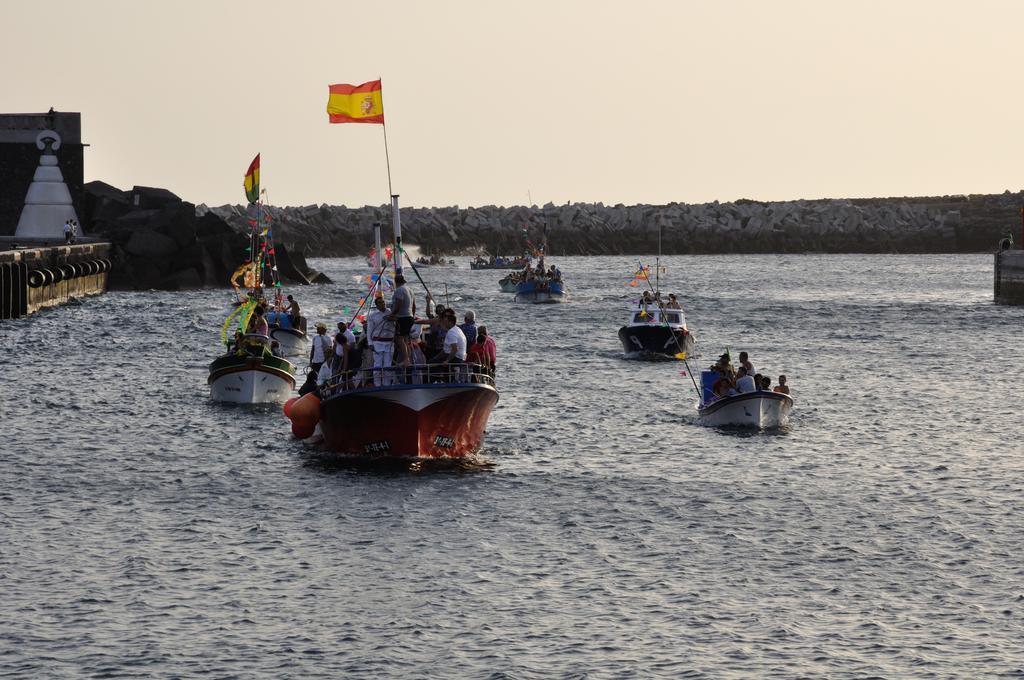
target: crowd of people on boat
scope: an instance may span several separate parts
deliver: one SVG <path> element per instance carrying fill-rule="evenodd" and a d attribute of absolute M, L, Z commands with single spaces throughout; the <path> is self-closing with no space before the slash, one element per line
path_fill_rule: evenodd
<path fill-rule="evenodd" d="M 721 355 L 716 363 L 711 366 L 710 370 L 717 372 L 718 377 L 711 387 L 715 397 L 719 398 L 757 391 L 773 391 L 777 393 L 790 394 L 790 389 L 785 375 L 778 375 L 778 384 L 772 389 L 770 377 L 757 372 L 749 357 L 748 353 L 744 351 L 739 354 L 739 365 L 735 368 L 731 361 L 731 355 L 727 352 Z"/>
<path fill-rule="evenodd" d="M 465 311 L 461 325 L 454 309 L 427 300 L 427 316 L 418 316 L 414 296 L 401 273 L 395 277 L 395 288 L 389 307 L 383 293 L 379 291 L 374 295 L 372 309 L 361 322 L 339 322 L 332 338 L 325 324 L 318 322 L 309 357 L 309 373 L 299 392 L 303 394 L 316 390 L 323 394 L 362 387 L 441 382 L 484 382 L 493 380 L 496 363 L 496 344 L 485 326 L 478 325 L 473 310 Z"/>
<path fill-rule="evenodd" d="M 638 306 L 645 311 L 652 307 L 657 308 L 663 307 L 666 309 L 682 309 L 677 297 L 674 293 L 668 294 L 667 299 L 663 302 L 660 291 L 654 292 L 648 290 L 643 292 L 642 296 L 638 302 Z"/>
<path fill-rule="evenodd" d="M 415 263 L 419 265 L 425 265 L 429 266 L 434 265 L 454 265 L 456 262 L 452 259 L 445 259 L 444 257 L 434 254 L 429 257 L 421 256 L 416 259 Z"/>
<path fill-rule="evenodd" d="M 524 268 L 529 266 L 531 261 L 530 257 L 514 257 L 510 256 L 506 257 L 500 256 L 490 255 L 488 259 L 480 255 L 471 263 L 479 267 L 506 267 L 511 268 L 513 267 Z"/>
<path fill-rule="evenodd" d="M 524 281 L 534 281 L 543 284 L 562 281 L 562 275 L 560 270 L 553 263 L 549 268 L 545 268 L 543 257 L 541 257 L 536 267 L 526 267 L 522 274 Z"/>

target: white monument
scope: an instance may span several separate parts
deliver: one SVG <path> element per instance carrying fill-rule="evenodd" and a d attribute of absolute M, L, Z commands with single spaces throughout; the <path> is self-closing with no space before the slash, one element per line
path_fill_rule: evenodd
<path fill-rule="evenodd" d="M 61 136 L 53 130 L 44 130 L 37 135 L 36 145 L 43 153 L 27 193 L 24 206 L 14 235 L 18 238 L 46 239 L 64 241 L 64 225 L 69 220 L 78 221 L 71 196 L 58 164 L 58 157 L 53 153 L 61 147 Z M 82 236 L 79 226 L 77 236 Z"/>

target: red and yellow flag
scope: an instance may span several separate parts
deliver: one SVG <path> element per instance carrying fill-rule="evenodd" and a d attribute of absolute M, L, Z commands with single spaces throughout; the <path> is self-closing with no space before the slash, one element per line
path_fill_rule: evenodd
<path fill-rule="evenodd" d="M 260 154 L 258 154 L 251 163 L 244 178 L 244 187 L 247 199 L 251 203 L 257 203 L 259 198 L 260 166 Z"/>
<path fill-rule="evenodd" d="M 381 80 L 376 80 L 358 85 L 336 84 L 329 86 L 329 97 L 327 108 L 330 123 L 365 123 L 384 124 Z"/>

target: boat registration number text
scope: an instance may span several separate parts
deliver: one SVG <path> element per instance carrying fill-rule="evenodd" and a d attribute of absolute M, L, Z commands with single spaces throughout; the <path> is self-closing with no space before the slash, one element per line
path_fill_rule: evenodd
<path fill-rule="evenodd" d="M 382 453 L 390 450 L 390 446 L 388 441 L 381 441 L 379 442 L 375 442 L 369 443 L 364 446 L 366 453 Z"/>
<path fill-rule="evenodd" d="M 434 437 L 434 445 L 440 448 L 449 449 L 454 447 L 455 442 L 454 438 L 447 436 L 438 435 Z"/>

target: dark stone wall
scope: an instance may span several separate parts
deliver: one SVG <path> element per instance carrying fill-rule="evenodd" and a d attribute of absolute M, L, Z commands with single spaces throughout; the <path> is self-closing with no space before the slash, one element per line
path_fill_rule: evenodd
<path fill-rule="evenodd" d="M 963 196 L 798 200 L 782 202 L 760 202 L 743 199 L 728 203 L 647 205 L 580 204 L 501 207 L 401 208 L 403 240 L 427 252 L 447 255 L 487 253 L 508 255 L 521 253 L 527 239 L 539 245 L 546 229 L 549 254 L 558 255 L 650 254 L 660 250 L 667 254 L 789 253 L 821 252 L 838 253 L 942 253 L 991 251 L 1008 231 L 1021 236 L 1020 210 L 1024 202 L 1024 192 Z M 348 208 L 344 206 L 312 205 L 303 207 L 268 207 L 278 235 L 300 245 L 307 256 L 349 256 L 367 254 L 372 240 L 372 223 L 381 221 L 386 242 L 391 234 L 390 206 Z M 246 217 L 242 206 L 223 206 L 208 209 L 240 229 Z"/>
<path fill-rule="evenodd" d="M 82 223 L 82 202 L 84 182 L 84 146 L 81 141 L 79 113 L 56 112 L 52 114 L 0 114 L 0 236 L 14 234 L 20 217 L 27 191 L 39 162 L 41 152 L 35 145 L 35 137 L 41 130 L 52 129 L 61 134 L 62 142 L 61 147 L 56 153 L 62 174 L 71 194 L 76 212 Z"/>
<path fill-rule="evenodd" d="M 85 212 L 79 217 L 88 234 L 110 241 L 113 266 L 109 280 L 110 289 L 151 289 L 174 290 L 204 287 L 230 288 L 230 275 L 247 259 L 250 226 L 246 220 L 240 220 L 237 229 L 210 211 L 198 216 L 196 208 L 165 189 L 137 186 L 126 192 L 102 182 L 90 182 L 85 188 Z M 300 251 L 289 256 L 287 242 L 275 240 L 279 273 L 282 281 L 303 284 L 330 282 L 327 278 L 307 266 Z"/>

